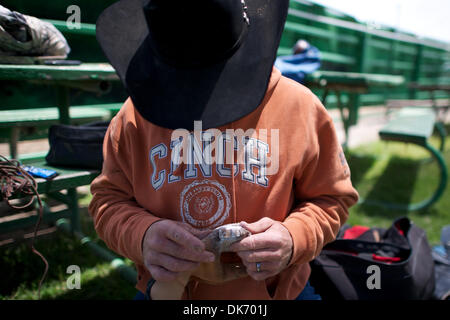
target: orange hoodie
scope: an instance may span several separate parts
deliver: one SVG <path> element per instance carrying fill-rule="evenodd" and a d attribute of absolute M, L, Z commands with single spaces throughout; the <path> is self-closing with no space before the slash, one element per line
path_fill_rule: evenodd
<path fill-rule="evenodd" d="M 348 208 L 357 202 L 358 196 L 350 180 L 350 172 L 329 115 L 317 97 L 305 87 L 283 76 L 274 67 L 264 100 L 258 108 L 243 118 L 217 129 L 222 133 L 222 153 L 219 148 L 209 153 L 219 158 L 231 149 L 237 152 L 234 162 L 208 163 L 208 148 L 203 148 L 204 153 L 198 153 L 199 147 L 194 143 L 181 152 L 180 140 L 172 137 L 173 130 L 159 127 L 142 118 L 129 98 L 112 121 L 104 140 L 104 162 L 102 172 L 90 186 L 93 197 L 89 207 L 98 234 L 111 249 L 135 262 L 138 272 L 137 288 L 143 293 L 151 276 L 143 264 L 142 241 L 147 228 L 160 218 L 184 221 L 198 228 L 211 228 L 224 224 L 242 221 L 254 222 L 265 216 L 282 222 L 293 238 L 293 254 L 288 267 L 278 275 L 263 281 L 256 281 L 249 277 L 214 286 L 195 278 L 190 281 L 183 297 L 190 299 L 294 299 L 303 290 L 310 273 L 308 262 L 318 255 L 325 244 L 335 239 L 337 232 L 348 216 Z M 252 128 L 256 130 L 251 136 L 234 138 L 226 134 L 228 128 L 245 131 Z M 180 162 L 180 155 L 195 160 L 195 164 Z M 267 169 L 272 165 L 279 170 L 275 174 Z"/>

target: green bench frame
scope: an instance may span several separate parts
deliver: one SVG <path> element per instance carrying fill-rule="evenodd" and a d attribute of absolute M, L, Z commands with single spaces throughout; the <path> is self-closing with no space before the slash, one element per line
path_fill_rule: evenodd
<path fill-rule="evenodd" d="M 51 211 L 44 201 L 43 221 L 53 223 L 61 230 L 74 236 L 83 244 L 87 246 L 96 254 L 110 263 L 125 279 L 131 283 L 135 283 L 137 278 L 137 274 L 135 270 L 127 265 L 121 258 L 99 245 L 83 234 L 80 221 L 80 213 L 79 209 L 77 187 L 88 185 L 99 175 L 100 170 L 94 170 L 54 167 L 47 165 L 45 159 L 38 157 L 21 160 L 22 164 L 55 170 L 60 174 L 52 180 L 47 180 L 36 178 L 37 184 L 37 189 L 40 195 L 44 194 L 48 197 L 61 203 L 66 205 L 68 209 L 64 209 L 57 211 Z M 0 233 L 5 233 L 33 226 L 37 223 L 38 216 L 36 215 L 26 217 L 17 219 L 11 219 L 0 222 Z M 68 192 L 63 193 L 64 189 Z"/>
<path fill-rule="evenodd" d="M 48 137 L 48 130 L 49 126 L 59 123 L 59 116 L 58 107 L 52 108 L 18 109 L 0 110 L 0 142 L 8 142 L 10 149 L 10 158 L 18 158 L 17 145 L 19 141 L 44 138 Z M 70 113 L 71 123 L 75 125 L 93 121 L 108 120 L 117 113 L 123 103 L 121 103 L 80 106 L 74 106 L 70 107 Z"/>
<path fill-rule="evenodd" d="M 447 185 L 448 173 L 445 161 L 441 153 L 444 151 L 446 133 L 442 122 L 436 121 L 436 115 L 432 109 L 428 108 L 404 108 L 398 112 L 388 124 L 379 131 L 379 135 L 382 140 L 389 141 L 395 141 L 416 144 L 426 149 L 436 161 L 440 169 L 440 182 L 433 194 L 429 198 L 417 203 L 407 204 L 390 203 L 367 199 L 361 199 L 360 202 L 370 205 L 375 205 L 387 208 L 387 209 L 413 211 L 420 210 L 430 207 L 434 203 L 441 197 L 444 192 Z M 441 141 L 439 150 L 430 144 L 428 140 L 433 134 L 435 128 L 440 136 Z"/>
<path fill-rule="evenodd" d="M 387 116 L 392 108 L 415 107 L 425 107 L 432 108 L 435 112 L 438 120 L 442 122 L 446 122 L 447 114 L 450 108 L 450 85 L 438 84 L 428 84 L 410 83 L 408 86 L 412 91 L 411 97 L 416 97 L 419 92 L 428 92 L 428 99 L 390 99 L 386 101 L 387 108 L 386 112 Z M 441 93 L 446 92 L 446 97 L 438 98 L 438 93 Z"/>
<path fill-rule="evenodd" d="M 358 104 L 355 100 L 357 94 L 367 93 L 370 87 L 393 87 L 402 85 L 405 81 L 404 77 L 391 75 L 379 74 L 356 73 L 333 71 L 317 71 L 307 75 L 305 81 L 305 85 L 312 88 L 319 88 L 323 89 L 323 93 L 321 99 L 324 106 L 327 106 L 327 99 L 330 93 L 334 93 L 337 100 L 337 106 L 340 112 L 340 116 L 343 123 L 345 136 L 343 147 L 347 148 L 350 127 L 358 122 Z M 344 95 L 349 92 L 352 96 L 345 104 Z"/>

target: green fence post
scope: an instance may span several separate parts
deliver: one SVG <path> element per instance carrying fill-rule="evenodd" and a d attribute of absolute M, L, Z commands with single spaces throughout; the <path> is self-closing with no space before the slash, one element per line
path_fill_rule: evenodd
<path fill-rule="evenodd" d="M 388 64 L 389 66 L 388 68 L 391 74 L 395 74 L 395 61 L 397 58 L 398 44 L 398 40 L 394 39 L 392 39 L 391 42 L 391 50 L 389 54 L 389 60 Z"/>
<path fill-rule="evenodd" d="M 391 75 L 399 74 L 396 71 L 395 66 L 395 62 L 398 57 L 398 45 L 399 41 L 395 38 L 391 40 L 391 49 L 388 55 L 387 56 L 389 60 L 388 63 L 388 69 Z M 393 89 L 389 88 L 390 89 L 384 89 L 383 92 L 384 99 L 385 101 L 391 98 L 390 97 L 390 96 L 393 92 L 399 90 L 396 88 Z"/>
<path fill-rule="evenodd" d="M 356 72 L 363 73 L 367 71 L 367 62 L 369 53 L 369 49 L 371 36 L 367 31 L 361 34 L 360 54 L 358 57 L 357 69 Z M 358 116 L 359 108 L 361 104 L 361 94 L 350 94 L 349 99 L 349 108 L 350 106 L 349 115 L 349 126 L 357 124 L 358 120 Z"/>
<path fill-rule="evenodd" d="M 71 222 L 72 232 L 81 232 L 81 225 L 79 208 L 78 199 L 77 189 L 75 188 L 71 188 L 67 190 L 67 192 L 68 200 L 70 204 L 69 207 L 71 214 L 70 220 Z"/>
<path fill-rule="evenodd" d="M 418 44 L 417 47 L 417 53 L 415 61 L 415 66 L 411 80 L 413 82 L 418 82 L 420 78 L 422 70 L 423 60 L 423 48 L 424 48 L 423 44 Z M 409 89 L 409 98 L 412 99 L 416 99 L 418 98 L 418 94 L 417 90 L 413 89 Z"/>
<path fill-rule="evenodd" d="M 367 70 L 367 63 L 369 51 L 369 48 L 371 36 L 368 32 L 364 32 L 362 35 L 360 48 L 361 48 L 357 66 L 358 70 L 356 71 L 363 73 Z"/>
<path fill-rule="evenodd" d="M 70 90 L 67 86 L 58 85 L 57 88 L 57 102 L 58 106 L 60 123 L 65 124 L 70 124 Z"/>

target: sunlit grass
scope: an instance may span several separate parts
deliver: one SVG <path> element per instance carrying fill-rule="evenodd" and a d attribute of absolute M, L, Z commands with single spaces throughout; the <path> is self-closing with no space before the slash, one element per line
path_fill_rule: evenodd
<path fill-rule="evenodd" d="M 424 148 L 415 145 L 398 142 L 387 142 L 380 141 L 354 149 L 346 154 L 351 168 L 355 187 L 363 198 L 400 203 L 416 203 L 428 198 L 436 189 L 439 183 L 440 175 L 439 167 Z M 445 225 L 450 224 L 450 189 L 448 185 L 443 195 L 431 208 L 416 212 L 397 211 L 378 207 L 373 207 L 359 204 L 351 208 L 348 223 L 375 226 L 388 227 L 396 217 L 407 216 L 417 225 L 425 229 L 430 243 L 439 243 L 441 229 Z M 450 168 L 450 138 L 446 138 L 446 146 L 443 154 L 448 168 Z M 438 147 L 440 140 L 436 137 L 432 137 L 431 142 L 433 146 Z"/>

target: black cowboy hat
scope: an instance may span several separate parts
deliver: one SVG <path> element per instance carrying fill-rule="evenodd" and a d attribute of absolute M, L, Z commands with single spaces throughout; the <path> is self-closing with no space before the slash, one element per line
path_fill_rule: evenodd
<path fill-rule="evenodd" d="M 145 119 L 159 126 L 172 129 L 182 128 L 193 130 L 194 121 L 201 120 L 203 129 L 217 127 L 234 121 L 250 113 L 259 106 L 265 95 L 287 14 L 289 0 L 121 0 L 104 10 L 97 22 L 97 39 L 111 64 L 116 70 L 136 108 Z"/>

